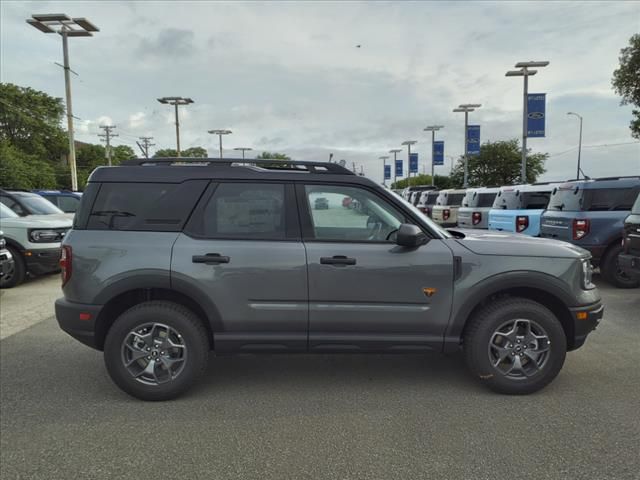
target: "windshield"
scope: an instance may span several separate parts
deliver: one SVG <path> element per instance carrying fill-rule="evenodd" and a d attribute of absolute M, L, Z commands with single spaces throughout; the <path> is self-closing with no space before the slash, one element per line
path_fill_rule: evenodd
<path fill-rule="evenodd" d="M 640 194 L 639 194 L 633 206 L 632 207 L 632 213 L 636 214 L 640 214 Z"/>
<path fill-rule="evenodd" d="M 0 218 L 16 218 L 19 216 L 8 207 L 2 203 L 0 203 Z"/>
<path fill-rule="evenodd" d="M 29 194 L 21 193 L 19 194 L 14 194 L 25 207 L 26 207 L 30 214 L 48 215 L 49 214 L 62 214 L 64 212 L 47 200 L 40 196 L 35 194 Z"/>
<path fill-rule="evenodd" d="M 578 211 L 582 210 L 583 196 L 584 191 L 577 186 L 570 186 L 568 187 L 560 187 L 551 195 L 548 207 L 549 210 L 558 211 Z"/>

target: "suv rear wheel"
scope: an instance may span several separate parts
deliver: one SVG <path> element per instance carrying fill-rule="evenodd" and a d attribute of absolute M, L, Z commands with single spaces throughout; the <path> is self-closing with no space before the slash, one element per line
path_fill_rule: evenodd
<path fill-rule="evenodd" d="M 109 331 L 105 342 L 104 357 L 107 370 L 114 383 L 127 393 L 140 399 L 155 401 L 172 399 L 189 389 L 206 368 L 209 348 L 207 331 L 198 317 L 185 307 L 171 302 L 161 301 L 149 301 L 130 308 L 118 317 Z"/>
<path fill-rule="evenodd" d="M 640 285 L 640 281 L 633 279 L 626 275 L 624 271 L 620 267 L 618 261 L 618 256 L 623 250 L 619 241 L 607 250 L 600 264 L 601 273 L 604 279 L 609 283 L 619 288 L 635 288 Z"/>
<path fill-rule="evenodd" d="M 566 353 L 566 336 L 560 323 L 553 313 L 539 303 L 523 298 L 506 297 L 493 301 L 480 309 L 471 320 L 464 336 L 464 354 L 469 369 L 495 392 L 510 394 L 528 394 L 541 389 L 553 380 L 562 368 Z"/>

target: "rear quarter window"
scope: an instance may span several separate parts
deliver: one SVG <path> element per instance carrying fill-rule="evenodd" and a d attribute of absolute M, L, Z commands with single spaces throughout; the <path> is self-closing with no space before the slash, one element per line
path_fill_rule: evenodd
<path fill-rule="evenodd" d="M 156 231 L 181 231 L 195 205 L 208 183 L 208 180 L 190 180 L 180 183 L 104 183 L 100 185 L 86 222 L 86 228 L 92 230 Z"/>

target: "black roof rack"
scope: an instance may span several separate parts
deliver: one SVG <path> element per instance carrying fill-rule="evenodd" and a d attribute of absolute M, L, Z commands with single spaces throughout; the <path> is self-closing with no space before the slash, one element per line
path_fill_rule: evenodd
<path fill-rule="evenodd" d="M 640 175 L 630 175 L 628 176 L 621 176 L 605 177 L 601 177 L 593 178 L 593 180 L 602 181 L 614 180 L 631 179 L 640 179 Z"/>
<path fill-rule="evenodd" d="M 140 158 L 124 161 L 119 166 L 142 166 L 146 167 L 153 166 L 198 166 L 207 167 L 224 166 L 255 167 L 267 170 L 305 172 L 320 174 L 324 173 L 329 174 L 356 175 L 355 173 L 340 165 L 335 163 L 272 159 L 221 159 L 190 157 L 174 157 L 172 158 Z"/>

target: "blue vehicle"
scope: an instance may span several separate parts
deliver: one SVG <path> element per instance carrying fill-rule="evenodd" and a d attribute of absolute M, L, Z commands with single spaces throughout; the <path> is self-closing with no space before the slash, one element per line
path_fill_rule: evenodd
<path fill-rule="evenodd" d="M 82 193 L 68 190 L 33 190 L 33 194 L 34 192 L 48 200 L 66 213 L 75 213 L 82 197 Z"/>
<path fill-rule="evenodd" d="M 532 236 L 538 236 L 540 232 L 540 221 L 542 214 L 547 207 L 552 191 L 559 184 L 543 183 L 528 185 L 502 186 L 495 198 L 492 208 L 489 212 L 489 218 L 488 229 L 507 232 L 521 233 Z"/>
<path fill-rule="evenodd" d="M 595 267 L 600 267 L 601 274 L 606 281 L 620 288 L 633 288 L 639 285 L 638 280 L 629 277 L 618 265 L 618 256 L 622 250 L 622 242 L 625 217 L 629 215 L 635 200 L 640 192 L 640 176 L 606 178 L 567 182 L 554 189 L 547 211 L 542 215 L 541 236 L 570 242 L 590 251 L 592 255 L 592 262 Z"/>

